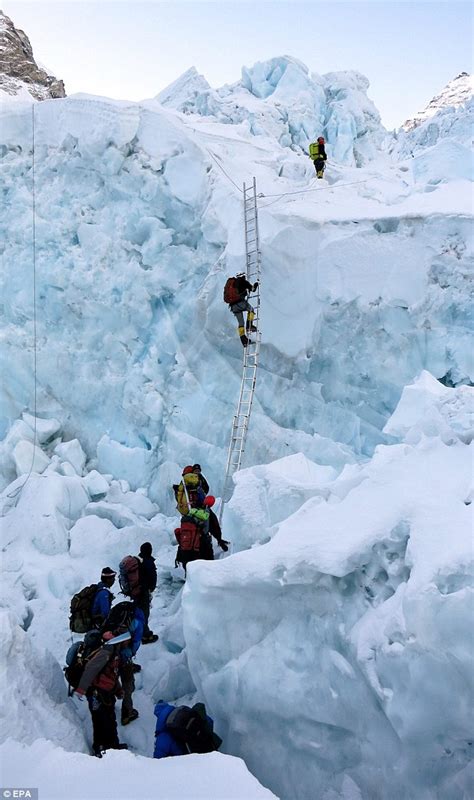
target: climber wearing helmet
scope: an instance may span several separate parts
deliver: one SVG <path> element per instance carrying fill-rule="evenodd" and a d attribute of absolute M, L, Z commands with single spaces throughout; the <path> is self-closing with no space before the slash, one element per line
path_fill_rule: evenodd
<path fill-rule="evenodd" d="M 325 140 L 323 136 L 319 136 L 316 143 L 311 143 L 309 146 L 309 156 L 313 161 L 318 179 L 322 179 L 324 175 L 325 163 L 327 159 L 327 155 L 325 149 Z"/>
<path fill-rule="evenodd" d="M 235 276 L 227 279 L 224 289 L 223 299 L 229 306 L 230 311 L 234 314 L 238 322 L 238 333 L 243 346 L 245 347 L 250 343 L 249 334 L 257 332 L 257 328 L 254 324 L 255 314 L 254 309 L 247 300 L 248 293 L 257 291 L 258 281 L 252 284 L 248 281 L 245 273 L 239 273 Z M 244 312 L 247 312 L 247 320 L 244 328 Z"/>

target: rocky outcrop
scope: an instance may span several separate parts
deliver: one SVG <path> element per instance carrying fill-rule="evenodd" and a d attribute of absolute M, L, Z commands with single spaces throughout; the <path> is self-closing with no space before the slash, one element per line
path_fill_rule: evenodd
<path fill-rule="evenodd" d="M 0 94 L 14 97 L 31 95 L 34 99 L 41 100 L 66 97 L 64 82 L 49 74 L 42 68 L 37 65 L 29 39 L 23 31 L 17 29 L 10 18 L 0 11 Z"/>
<path fill-rule="evenodd" d="M 462 72 L 446 85 L 443 90 L 430 101 L 423 111 L 419 112 L 415 117 L 406 121 L 402 127 L 405 131 L 409 132 L 420 126 L 439 112 L 449 108 L 456 109 L 468 102 L 473 95 L 474 91 L 473 76 L 466 72 Z"/>

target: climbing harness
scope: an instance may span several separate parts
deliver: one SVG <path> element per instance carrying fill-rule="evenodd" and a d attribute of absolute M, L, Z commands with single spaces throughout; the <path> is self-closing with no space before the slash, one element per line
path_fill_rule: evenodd
<path fill-rule="evenodd" d="M 250 294 L 255 312 L 253 323 L 258 330 L 254 333 L 249 332 L 249 344 L 243 348 L 243 359 L 241 385 L 236 412 L 234 416 L 230 440 L 219 515 L 219 520 L 221 524 L 225 505 L 231 497 L 233 485 L 233 474 L 240 469 L 244 452 L 256 382 L 261 336 L 259 320 L 260 304 L 260 291 L 261 257 L 259 246 L 258 213 L 256 180 L 254 177 L 251 186 L 243 185 L 244 224 L 246 263 L 246 278 L 252 285 L 257 283 L 256 291 Z"/>

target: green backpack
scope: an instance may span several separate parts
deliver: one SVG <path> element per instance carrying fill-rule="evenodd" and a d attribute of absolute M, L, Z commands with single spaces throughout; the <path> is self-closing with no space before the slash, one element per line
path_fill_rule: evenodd
<path fill-rule="evenodd" d="M 98 584 L 93 584 L 86 587 L 74 595 L 71 601 L 70 610 L 70 619 L 69 626 L 71 631 L 77 633 L 85 633 L 93 629 L 92 608 L 95 597 L 99 588 Z"/>

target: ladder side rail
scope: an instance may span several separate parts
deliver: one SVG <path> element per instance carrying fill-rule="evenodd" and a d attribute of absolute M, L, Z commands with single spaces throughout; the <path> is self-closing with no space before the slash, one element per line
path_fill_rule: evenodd
<path fill-rule="evenodd" d="M 223 491 L 218 521 L 222 522 L 224 506 L 228 499 L 228 493 L 233 483 L 232 479 L 234 472 L 240 469 L 250 422 L 250 417 L 256 385 L 256 381 L 261 334 L 258 330 L 252 343 L 245 348 L 244 353 L 242 375 L 236 413 L 233 419 L 231 438 L 229 445 Z M 260 302 L 260 260 L 256 180 L 254 176 L 251 187 L 243 184 L 244 225 L 246 272 L 247 280 L 253 279 L 252 283 L 258 284 L 255 292 L 250 294 L 255 301 L 255 320 L 257 329 L 258 325 Z"/>

